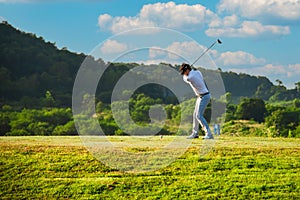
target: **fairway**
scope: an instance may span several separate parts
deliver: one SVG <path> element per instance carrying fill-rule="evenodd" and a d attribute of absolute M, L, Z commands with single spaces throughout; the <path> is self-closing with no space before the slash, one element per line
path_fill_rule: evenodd
<path fill-rule="evenodd" d="M 217 140 L 212 149 L 205 156 L 201 156 L 203 141 L 199 139 L 193 140 L 184 153 L 168 165 L 154 171 L 139 173 L 126 173 L 106 166 L 96 159 L 86 148 L 79 137 L 40 137 L 0 137 L 1 156 L 0 161 L 0 175 L 1 179 L 0 194 L 0 199 L 299 199 L 300 193 L 300 139 L 251 137 L 238 137 L 222 136 Z M 138 147 L 133 146 L 125 147 L 126 151 L 145 154 L 154 150 L 174 138 L 170 136 L 162 139 L 158 136 L 148 140 L 144 138 L 145 142 Z M 111 136 L 106 139 L 115 142 L 124 148 L 123 144 L 132 142 L 132 137 Z"/>

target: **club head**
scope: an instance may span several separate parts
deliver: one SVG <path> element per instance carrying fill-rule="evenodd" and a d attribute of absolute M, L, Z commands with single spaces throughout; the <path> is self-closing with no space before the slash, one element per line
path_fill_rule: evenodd
<path fill-rule="evenodd" d="M 221 40 L 219 39 L 217 40 L 218 44 L 222 44 Z"/>

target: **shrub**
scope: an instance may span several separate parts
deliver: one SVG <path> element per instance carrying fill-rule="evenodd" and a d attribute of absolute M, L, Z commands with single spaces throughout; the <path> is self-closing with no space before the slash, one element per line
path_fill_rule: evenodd
<path fill-rule="evenodd" d="M 224 124 L 221 132 L 224 134 L 234 135 L 241 136 L 245 135 L 250 136 L 266 136 L 266 129 L 263 124 L 254 123 L 253 121 L 241 120 L 237 120 L 235 121 L 231 121 L 227 122 Z"/>
<path fill-rule="evenodd" d="M 70 121 L 64 125 L 60 125 L 54 128 L 53 133 L 52 131 L 52 135 L 61 135 L 59 136 L 66 135 L 77 135 L 77 131 L 74 124 L 74 121 Z"/>
<path fill-rule="evenodd" d="M 258 122 L 264 122 L 264 118 L 267 112 L 265 104 L 263 100 L 261 99 L 254 99 L 244 98 L 238 106 L 236 111 L 236 115 L 237 119 L 251 120 L 252 119 Z"/>
<path fill-rule="evenodd" d="M 296 130 L 299 124 L 300 114 L 300 109 L 288 108 L 286 109 L 281 109 L 274 111 L 271 115 L 266 118 L 266 124 L 268 128 L 269 126 L 271 133 L 272 131 L 272 135 L 276 135 L 286 137 L 290 136 L 289 135 L 289 130 L 296 132 L 293 130 Z"/>

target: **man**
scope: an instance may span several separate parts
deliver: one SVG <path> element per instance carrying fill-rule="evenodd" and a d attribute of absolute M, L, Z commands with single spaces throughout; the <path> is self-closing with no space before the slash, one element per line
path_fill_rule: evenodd
<path fill-rule="evenodd" d="M 213 136 L 209 126 L 206 120 L 203 115 L 206 108 L 210 101 L 210 94 L 202 75 L 202 73 L 198 70 L 192 70 L 191 66 L 188 64 L 183 63 L 180 68 L 179 70 L 180 72 L 183 76 L 183 80 L 189 84 L 195 93 L 197 97 L 196 103 L 193 115 L 193 130 L 191 135 L 186 138 L 191 139 L 197 138 L 199 137 L 198 133 L 199 127 L 199 123 L 205 132 L 205 135 L 203 139 L 213 139 Z"/>

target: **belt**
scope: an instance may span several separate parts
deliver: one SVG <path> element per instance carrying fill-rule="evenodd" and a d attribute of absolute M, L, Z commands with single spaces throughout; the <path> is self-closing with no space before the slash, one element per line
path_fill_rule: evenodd
<path fill-rule="evenodd" d="M 206 95 L 210 94 L 211 93 L 207 92 L 203 94 L 199 94 L 200 99 L 201 98 Z"/>

